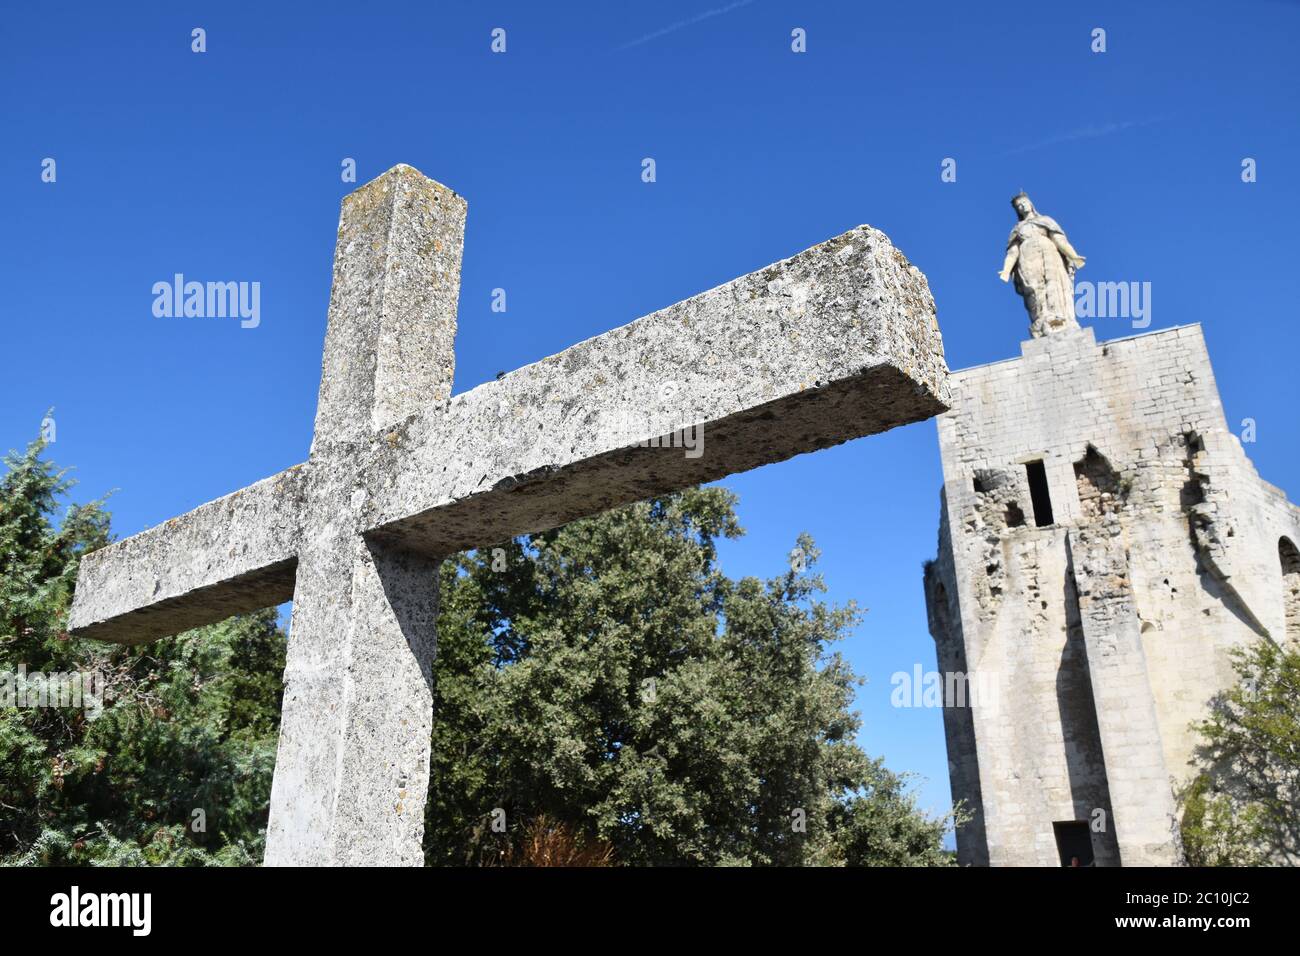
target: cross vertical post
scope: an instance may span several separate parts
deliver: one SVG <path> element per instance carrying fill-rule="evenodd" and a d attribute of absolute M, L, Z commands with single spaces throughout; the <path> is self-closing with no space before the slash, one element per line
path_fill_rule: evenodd
<path fill-rule="evenodd" d="M 373 433 L 450 396 L 454 363 L 453 346 L 466 206 L 462 198 L 407 166 L 398 166 L 345 198 L 339 226 L 316 426 L 307 467 L 307 503 L 296 574 L 279 744 L 272 793 L 265 862 L 269 865 L 420 864 L 432 725 L 432 662 L 436 644 L 436 559 L 368 538 L 356 517 L 367 495 L 354 462 Z"/>

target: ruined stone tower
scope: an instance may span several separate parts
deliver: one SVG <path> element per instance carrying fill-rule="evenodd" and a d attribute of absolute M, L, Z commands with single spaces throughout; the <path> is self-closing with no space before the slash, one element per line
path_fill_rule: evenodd
<path fill-rule="evenodd" d="M 1076 328 L 1023 342 L 1021 357 L 952 373 L 952 409 L 937 420 L 943 471 L 938 556 L 924 571 L 929 620 L 941 672 L 965 676 L 983 694 L 944 708 L 952 793 L 975 814 L 956 834 L 961 864 L 1060 865 L 1075 856 L 1102 866 L 1180 863 L 1173 791 L 1189 778 L 1196 738 L 1189 725 L 1205 716 L 1208 699 L 1233 681 L 1228 649 L 1254 640 L 1295 641 L 1300 631 L 1300 510 L 1258 475 L 1225 420 L 1201 329 L 1193 324 L 1096 344 L 1092 328 Z"/>

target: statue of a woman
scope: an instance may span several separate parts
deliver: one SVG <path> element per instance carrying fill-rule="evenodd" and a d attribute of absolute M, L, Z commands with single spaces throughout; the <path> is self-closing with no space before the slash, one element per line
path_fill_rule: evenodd
<path fill-rule="evenodd" d="M 1016 290 L 1022 297 L 1031 319 L 1030 332 L 1036 338 L 1051 332 L 1078 327 L 1074 311 L 1074 273 L 1085 264 L 1085 259 L 1077 253 L 1056 221 L 1037 212 L 1028 196 L 1022 192 L 1011 200 L 1020 220 L 1009 236 L 1005 261 L 999 276 L 1005 283 L 1014 275 Z"/>

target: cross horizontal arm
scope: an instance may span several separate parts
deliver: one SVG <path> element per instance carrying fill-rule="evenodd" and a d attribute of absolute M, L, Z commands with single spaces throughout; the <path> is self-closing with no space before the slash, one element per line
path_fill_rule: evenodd
<path fill-rule="evenodd" d="M 314 473 L 357 508 L 355 530 L 433 557 L 545 529 L 605 510 L 930 417 L 947 409 L 947 370 L 927 280 L 876 230 L 864 225 L 794 256 L 592 339 L 418 413 L 353 445 L 355 479 L 324 463 L 300 465 L 83 558 L 69 626 L 79 636 L 137 644 L 292 598 L 309 476 Z M 644 447 L 672 434 L 678 447 Z"/>
<path fill-rule="evenodd" d="M 305 469 L 301 464 L 150 529 L 82 557 L 68 628 L 79 636 L 122 643 L 142 643 L 242 613 L 282 603 L 292 598 Z"/>
<path fill-rule="evenodd" d="M 924 276 L 874 228 L 861 226 L 785 260 L 630 323 L 465 393 L 374 437 L 362 471 L 366 495 L 360 526 L 435 557 L 551 527 L 590 514 L 930 417 L 947 409 L 947 370 L 931 294 Z M 684 428 L 695 449 L 638 446 Z"/>

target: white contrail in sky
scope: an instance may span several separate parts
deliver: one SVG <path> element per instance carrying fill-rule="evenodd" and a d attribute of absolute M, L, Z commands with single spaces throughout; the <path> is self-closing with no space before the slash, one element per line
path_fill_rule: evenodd
<path fill-rule="evenodd" d="M 1002 155 L 1007 156 L 1074 141 L 1099 138 L 1129 129 L 1146 126 L 1166 120 L 1169 116 L 1159 116 L 1141 120 L 1130 120 L 1083 127 L 1059 134 L 1044 140 L 1010 150 Z"/>
<path fill-rule="evenodd" d="M 634 40 L 625 43 L 615 48 L 614 52 L 620 52 L 653 40 L 706 19 L 724 14 L 738 8 L 751 4 L 755 0 L 737 0 L 725 6 L 704 11 L 691 18 L 677 22 Z"/>

